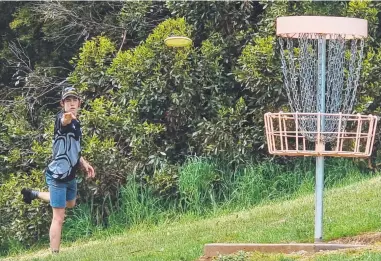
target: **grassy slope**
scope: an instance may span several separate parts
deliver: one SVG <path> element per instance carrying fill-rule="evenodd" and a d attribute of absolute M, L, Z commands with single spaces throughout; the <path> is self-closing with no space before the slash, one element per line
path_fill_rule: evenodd
<path fill-rule="evenodd" d="M 242 242 L 265 243 L 296 242 L 313 242 L 314 212 L 314 195 L 309 195 L 294 200 L 274 203 L 231 214 L 209 219 L 194 221 L 185 221 L 163 225 L 152 228 L 142 228 L 126 232 L 124 236 L 116 236 L 101 240 L 96 240 L 86 243 L 75 243 L 69 247 L 63 248 L 59 256 L 51 256 L 46 250 L 7 259 L 8 260 L 108 260 L 194 260 L 201 256 L 204 244 L 216 242 Z M 378 231 L 381 227 L 381 177 L 377 177 L 370 180 L 357 183 L 347 187 L 330 190 L 325 195 L 325 203 L 324 229 L 325 241 L 341 237 L 354 235 L 369 231 Z M 378 260 L 373 258 L 363 260 Z M 332 260 L 323 258 L 318 260 Z"/>

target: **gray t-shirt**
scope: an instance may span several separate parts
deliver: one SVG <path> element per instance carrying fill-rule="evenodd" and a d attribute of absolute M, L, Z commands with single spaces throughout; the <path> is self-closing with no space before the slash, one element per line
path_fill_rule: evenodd
<path fill-rule="evenodd" d="M 65 126 L 62 126 L 61 119 L 64 112 L 60 112 L 56 117 L 54 130 L 53 153 L 52 161 L 48 166 L 47 171 L 47 175 L 51 175 L 55 179 L 61 181 L 69 181 L 75 179 L 75 173 L 79 166 L 81 154 L 81 139 L 82 135 L 80 123 L 78 120 L 74 120 L 69 124 Z"/>

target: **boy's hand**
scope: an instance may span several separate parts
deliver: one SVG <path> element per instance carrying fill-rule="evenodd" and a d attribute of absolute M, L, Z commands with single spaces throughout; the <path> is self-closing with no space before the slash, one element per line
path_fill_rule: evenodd
<path fill-rule="evenodd" d="M 70 124 L 73 119 L 77 119 L 76 118 L 72 112 L 66 112 L 68 113 L 64 113 L 62 119 L 61 119 L 63 127 L 64 126 L 65 126 L 69 124 Z"/>
<path fill-rule="evenodd" d="M 83 166 L 86 172 L 87 172 L 88 178 L 94 178 L 95 176 L 95 172 L 93 167 L 88 163 L 85 163 L 87 164 L 83 164 L 85 165 Z"/>
<path fill-rule="evenodd" d="M 80 159 L 81 166 L 87 173 L 87 178 L 94 178 L 95 176 L 95 171 L 93 167 L 82 157 Z"/>

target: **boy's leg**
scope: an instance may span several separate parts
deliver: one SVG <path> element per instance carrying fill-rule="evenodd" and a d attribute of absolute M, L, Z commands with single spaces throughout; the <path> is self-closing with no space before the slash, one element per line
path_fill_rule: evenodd
<path fill-rule="evenodd" d="M 26 188 L 23 188 L 21 191 L 21 193 L 23 197 L 23 201 L 28 204 L 31 204 L 32 200 L 36 199 L 37 197 L 38 199 L 38 195 L 40 192 L 38 191 Z"/>
<path fill-rule="evenodd" d="M 40 199 L 44 200 L 42 201 L 50 202 L 50 192 L 39 192 L 37 197 Z"/>
<path fill-rule="evenodd" d="M 74 208 L 76 203 L 76 199 L 71 200 L 66 202 L 66 207 L 69 208 Z"/>
<path fill-rule="evenodd" d="M 76 203 L 77 188 L 77 184 L 76 179 L 72 180 L 73 181 L 68 182 L 66 194 L 66 207 L 69 208 L 74 208 L 74 207 Z"/>
<path fill-rule="evenodd" d="M 67 187 L 67 183 L 63 182 L 58 182 L 50 178 L 47 178 L 47 182 L 49 187 L 49 195 L 43 194 L 42 193 L 41 197 L 50 198 L 50 204 L 53 210 L 53 216 L 51 225 L 50 230 L 50 244 L 52 252 L 56 253 L 59 252 L 61 237 L 62 228 L 64 220 L 65 214 L 66 199 Z"/>
<path fill-rule="evenodd" d="M 38 191 L 25 188 L 24 187 L 21 191 L 21 193 L 23 196 L 23 201 L 28 204 L 31 204 L 31 201 L 37 198 L 47 202 L 50 202 L 50 193 L 48 192 L 40 192 Z"/>
<path fill-rule="evenodd" d="M 50 245 L 52 252 L 58 252 L 60 247 L 61 237 L 62 228 L 64 220 L 65 214 L 65 208 L 57 208 L 53 207 L 53 217 L 50 229 Z"/>

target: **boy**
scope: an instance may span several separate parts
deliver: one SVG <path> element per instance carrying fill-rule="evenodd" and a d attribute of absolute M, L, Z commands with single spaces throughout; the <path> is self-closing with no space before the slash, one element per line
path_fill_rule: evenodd
<path fill-rule="evenodd" d="M 23 188 L 21 192 L 24 202 L 30 204 L 33 199 L 40 199 L 49 202 L 53 210 L 53 217 L 50 229 L 50 245 L 52 253 L 58 253 L 61 239 L 61 234 L 65 213 L 65 207 L 74 208 L 76 201 L 77 185 L 75 175 L 78 168 L 81 167 L 87 172 L 88 177 L 94 177 L 95 173 L 93 167 L 85 160 L 81 156 L 81 136 L 82 136 L 80 123 L 76 116 L 81 104 L 81 98 L 74 87 L 64 88 L 61 99 L 61 104 L 63 111 L 58 114 L 55 121 L 54 133 L 53 154 L 52 160 L 46 169 L 45 174 L 47 184 L 49 188 L 49 192 L 39 192 L 31 189 Z"/>

